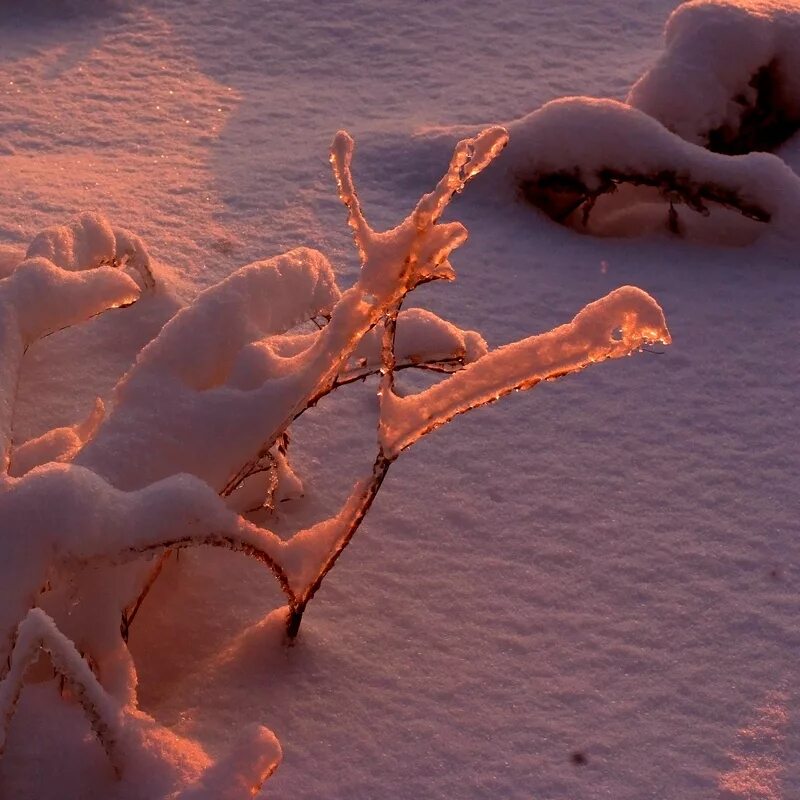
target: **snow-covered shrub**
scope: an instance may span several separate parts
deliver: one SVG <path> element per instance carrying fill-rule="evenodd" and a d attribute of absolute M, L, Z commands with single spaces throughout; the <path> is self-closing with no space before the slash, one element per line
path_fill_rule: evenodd
<path fill-rule="evenodd" d="M 678 6 L 669 19 L 665 31 L 666 49 L 656 63 L 631 89 L 627 102 L 660 121 L 668 128 L 687 140 L 720 152 L 735 153 L 773 149 L 800 127 L 800 6 L 784 0 L 695 0 Z"/>
<path fill-rule="evenodd" d="M 213 509 L 219 510 L 219 497 L 203 483 L 179 476 L 136 497 L 119 493 L 92 472 L 69 463 L 52 463 L 33 469 L 39 462 L 69 462 L 95 429 L 103 410 L 100 405 L 85 423 L 53 431 L 18 447 L 14 440 L 14 411 L 19 372 L 25 350 L 38 338 L 106 310 L 130 304 L 141 294 L 136 282 L 117 267 L 125 259 L 140 271 L 144 285 L 151 284 L 148 254 L 136 237 L 112 229 L 99 216 L 86 214 L 74 225 L 45 232 L 35 239 L 26 258 L 8 259 L 6 275 L 0 282 L 0 549 L 2 565 L 0 612 L 0 748 L 2 752 L 27 669 L 44 652 L 71 695 L 80 703 L 117 773 L 136 787 L 144 780 L 144 796 L 178 797 L 177 792 L 190 785 L 195 793 L 183 796 L 212 798 L 248 796 L 215 791 L 221 782 L 230 787 L 246 781 L 248 789 L 259 785 L 277 765 L 281 752 L 272 734 L 262 729 L 249 731 L 241 747 L 253 756 L 244 764 L 241 755 L 214 765 L 196 744 L 180 740 L 135 708 L 135 676 L 129 670 L 121 692 L 109 693 L 92 670 L 98 661 L 89 653 L 83 659 L 72 642 L 36 604 L 63 576 L 60 572 L 74 562 L 130 560 L 147 547 L 146 536 L 161 538 L 188 526 L 197 530 L 196 513 L 205 516 L 201 496 L 211 497 Z M 236 526 L 236 516 L 230 514 L 224 524 Z M 206 783 L 214 789 L 202 793 Z"/>
<path fill-rule="evenodd" d="M 715 206 L 733 210 L 779 235 L 795 235 L 796 221 L 800 215 L 800 180 L 782 160 L 768 153 L 752 153 L 735 158 L 710 152 L 677 136 L 643 112 L 618 101 L 574 97 L 554 101 L 509 125 L 511 136 L 507 163 L 515 184 L 526 199 L 557 220 L 596 232 L 608 231 L 609 218 L 621 207 L 629 207 L 636 203 L 659 203 L 663 224 L 675 232 L 680 229 L 679 205 L 706 217 Z M 617 192 L 619 187 L 639 187 L 636 192 L 621 192 L 601 210 L 597 200 Z M 618 227 L 613 232 L 625 232 Z"/>
<path fill-rule="evenodd" d="M 25 348 L 35 337 L 136 299 L 141 287 L 118 267 L 124 262 L 139 271 L 144 288 L 151 286 L 149 261 L 141 241 L 93 216 L 35 238 L 27 257 L 0 280 L 0 544 L 3 574 L 0 619 L 0 744 L 4 741 L 28 665 L 44 650 L 81 705 L 122 779 L 153 773 L 164 779 L 147 797 L 178 796 L 169 786 L 192 784 L 180 797 L 237 798 L 247 796 L 275 768 L 281 752 L 270 733 L 256 728 L 230 760 L 211 765 L 204 755 L 187 768 L 175 754 L 191 744 L 172 742 L 161 755 L 170 769 L 153 768 L 154 752 L 145 742 L 168 735 L 136 708 L 136 672 L 124 638 L 167 553 L 195 546 L 223 547 L 256 559 L 274 574 L 288 602 L 284 614 L 288 637 L 296 636 L 307 605 L 366 515 L 393 461 L 420 438 L 465 411 L 602 361 L 629 355 L 645 344 L 671 340 L 659 305 L 642 290 L 626 286 L 585 307 L 569 324 L 490 351 L 478 333 L 461 330 L 425 310 L 400 311 L 406 296 L 421 284 L 455 277 L 448 257 L 467 237 L 462 224 L 440 220 L 453 195 L 494 159 L 508 141 L 505 129 L 495 127 L 457 145 L 446 174 L 397 227 L 382 233 L 371 229 L 361 210 L 350 169 L 354 143 L 345 132 L 335 136 L 330 158 L 361 261 L 361 272 L 354 286 L 342 292 L 324 254 L 304 248 L 246 266 L 205 292 L 168 322 L 118 383 L 108 416 L 100 403 L 86 421 L 18 445 L 14 440 L 15 389 Z M 241 512 L 274 503 L 275 494 L 298 485 L 286 458 L 291 424 L 333 389 L 377 373 L 379 417 L 375 462 L 335 515 L 285 539 L 252 523 Z M 395 373 L 405 367 L 453 373 L 424 391 L 401 398 L 394 390 Z M 317 330 L 297 333 L 298 324 L 316 320 Z"/>

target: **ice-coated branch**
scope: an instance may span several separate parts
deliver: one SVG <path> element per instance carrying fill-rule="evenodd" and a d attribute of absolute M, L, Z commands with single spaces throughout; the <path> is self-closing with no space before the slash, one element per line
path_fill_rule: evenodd
<path fill-rule="evenodd" d="M 455 277 L 448 257 L 467 237 L 465 226 L 439 220 L 452 198 L 504 148 L 509 137 L 503 128 L 490 128 L 457 144 L 444 176 L 399 225 L 382 233 L 369 227 L 360 205 L 352 172 L 353 140 L 341 131 L 330 148 L 334 174 L 362 264 L 356 284 L 342 294 L 325 255 L 303 248 L 242 268 L 174 316 L 117 385 L 111 413 L 106 417 L 101 402 L 83 423 L 50 432 L 11 451 L 13 405 L 21 358 L 30 340 L 102 310 L 134 300 L 138 286 L 117 268 L 126 265 L 138 271 L 145 287 L 153 284 L 147 250 L 137 236 L 91 215 L 38 236 L 21 265 L 10 260 L 0 284 L 0 431 L 4 470 L 0 475 L 0 541 L 7 576 L 0 611 L 0 753 L 29 667 L 43 649 L 80 703 L 119 775 L 166 757 L 151 742 L 164 740 L 164 729 L 136 709 L 136 672 L 126 643 L 128 628 L 171 551 L 199 547 L 225 548 L 257 560 L 275 576 L 287 600 L 286 634 L 296 637 L 306 607 L 366 517 L 396 457 L 418 439 L 456 416 L 507 394 L 611 358 L 630 354 L 646 342 L 670 342 L 662 311 L 648 294 L 627 286 L 586 307 L 567 325 L 490 352 L 479 333 L 462 330 L 424 310 L 400 311 L 407 295 L 423 282 Z M 370 474 L 357 483 L 338 513 L 284 540 L 235 513 L 273 502 L 279 477 L 298 483 L 287 462 L 288 428 L 300 414 L 337 386 L 379 374 L 377 454 Z M 281 746 L 268 730 L 255 726 L 230 755 L 207 768 L 204 753 L 168 795 L 178 800 L 240 800 L 257 792 L 281 761 Z M 395 391 L 395 372 L 413 367 L 441 370 L 451 377 L 416 395 L 401 398 Z M 310 334 L 296 329 L 320 317 L 328 323 Z M 597 191 L 596 174 L 585 189 Z"/>
<path fill-rule="evenodd" d="M 357 239 L 362 265 L 357 285 L 343 294 L 331 313 L 329 322 L 303 356 L 302 364 L 298 364 L 298 377 L 304 390 L 276 434 L 285 429 L 312 398 L 322 396 L 334 382 L 364 336 L 418 284 L 433 277 L 451 276 L 446 257 L 466 239 L 466 231 L 460 223 L 437 224 L 440 215 L 451 199 L 501 151 L 508 138 L 503 128 L 493 128 L 458 144 L 449 168 L 432 193 L 424 196 L 409 216 L 398 226 L 388 231 L 376 232 L 367 225 L 357 201 L 350 168 L 354 141 L 341 131 L 334 140 L 333 163 L 341 198 L 348 210 L 351 223 L 357 231 Z"/>
<path fill-rule="evenodd" d="M 299 414 L 334 387 L 363 338 L 393 306 L 422 279 L 435 275 L 452 249 L 465 238 L 462 225 L 436 225 L 438 216 L 456 191 L 490 162 L 506 141 L 500 128 L 460 144 L 450 168 L 438 186 L 396 229 L 377 233 L 368 226 L 359 205 L 350 167 L 354 142 L 345 133 L 337 134 L 332 147 L 332 164 L 341 195 L 355 232 L 363 263 L 357 285 L 340 295 L 327 259 L 315 251 L 300 249 L 268 261 L 250 265 L 201 295 L 193 305 L 178 314 L 146 349 L 117 389 L 117 406 L 76 461 L 104 474 L 113 484 L 130 488 L 181 471 L 192 471 L 228 495 L 247 477 Z M 299 350 L 283 357 L 272 341 L 301 322 L 321 315 L 330 321 Z M 157 399 L 160 415 L 152 416 L 148 405 Z M 136 464 L 135 473 L 128 474 L 129 464 Z M 214 333 L 225 328 L 224 339 Z"/>
<path fill-rule="evenodd" d="M 86 566 L 102 563 L 108 565 L 123 565 L 139 559 L 143 556 L 196 547 L 212 547 L 221 548 L 246 555 L 260 562 L 273 573 L 290 602 L 295 598 L 281 563 L 284 559 L 285 544 L 267 530 L 249 524 L 242 518 L 240 524 L 230 533 L 224 528 L 219 531 L 155 536 L 142 536 L 137 542 L 114 551 L 100 552 L 91 556 L 64 560 L 64 564 Z"/>
<path fill-rule="evenodd" d="M 451 374 L 485 354 L 487 350 L 486 342 L 478 332 L 460 329 L 451 323 L 424 309 L 415 308 L 403 311 L 398 315 L 396 341 L 394 349 L 394 371 L 418 369 Z M 341 369 L 334 382 L 322 388 L 319 394 L 310 398 L 302 413 L 332 391 L 342 386 L 363 380 L 381 372 L 383 326 L 376 326 L 369 330 L 361 339 L 346 366 Z M 303 343 L 299 344 L 293 339 L 276 346 L 287 352 L 300 352 L 317 334 L 307 334 Z"/>
<path fill-rule="evenodd" d="M 374 233 L 365 220 L 356 192 L 351 169 L 352 158 L 354 149 L 354 141 L 347 131 L 339 131 L 335 136 L 330 149 L 330 159 L 340 199 L 348 210 L 348 224 L 353 230 L 355 244 L 363 261 L 365 257 L 370 237 Z"/>
<path fill-rule="evenodd" d="M 287 632 L 290 639 L 297 635 L 305 609 L 362 523 L 381 487 L 391 465 L 401 452 L 427 433 L 445 424 L 457 415 L 492 402 L 513 391 L 533 388 L 538 383 L 581 370 L 591 364 L 632 354 L 646 344 L 658 342 L 668 344 L 671 340 L 661 308 L 648 294 L 634 287 L 622 287 L 586 307 L 569 323 L 553 330 L 489 352 L 442 382 L 421 393 L 400 398 L 393 389 L 395 339 L 394 314 L 388 317 L 383 329 L 380 400 L 379 447 L 371 474 L 356 484 L 338 515 L 298 535 L 288 543 L 290 547 L 296 539 L 306 550 L 302 571 L 296 568 L 288 572 L 296 597 L 287 619 Z"/>
<path fill-rule="evenodd" d="M 509 138 L 507 130 L 500 126 L 493 126 L 482 131 L 474 138 L 460 141 L 456 146 L 447 171 L 432 192 L 422 197 L 415 209 L 412 216 L 418 228 L 423 229 L 437 222 L 454 195 L 462 190 L 466 183 L 482 171 L 492 162 L 508 143 Z"/>
<path fill-rule="evenodd" d="M 380 438 L 383 451 L 388 458 L 393 458 L 419 438 L 460 414 L 494 401 L 513 391 L 531 388 L 540 382 L 582 370 L 588 365 L 629 355 L 647 344 L 659 342 L 667 344 L 671 341 L 661 308 L 647 293 L 627 285 L 586 306 L 572 321 L 549 332 L 497 348 L 447 379 L 420 393 L 402 398 L 384 388 L 381 398 Z"/>
<path fill-rule="evenodd" d="M 26 671 L 37 659 L 41 651 L 48 652 L 56 673 L 62 677 L 73 695 L 81 705 L 94 732 L 107 754 L 117 774 L 121 774 L 124 766 L 119 746 L 123 724 L 120 706 L 102 687 L 85 660 L 78 652 L 72 641 L 59 631 L 52 619 L 40 609 L 32 608 L 18 627 L 13 649 L 10 656 L 10 667 L 0 684 L 0 755 L 4 750 L 9 728 L 22 689 Z"/>

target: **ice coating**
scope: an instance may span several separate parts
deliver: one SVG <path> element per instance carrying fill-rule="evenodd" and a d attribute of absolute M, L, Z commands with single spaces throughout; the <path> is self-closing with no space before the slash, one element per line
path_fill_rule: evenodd
<path fill-rule="evenodd" d="M 340 132 L 332 147 L 333 168 L 363 265 L 354 286 L 341 293 L 325 255 L 305 247 L 241 268 L 174 316 L 139 354 L 135 364 L 118 383 L 111 412 L 104 417 L 102 403 L 81 423 L 52 430 L 20 446 L 0 479 L 0 535 L 7 575 L 0 612 L 0 673 L 0 697 L 13 712 L 26 666 L 44 648 L 87 701 L 84 708 L 122 776 L 149 766 L 157 797 L 179 771 L 180 798 L 239 798 L 255 791 L 277 766 L 281 749 L 267 729 L 251 727 L 237 751 L 213 763 L 197 746 L 176 741 L 136 708 L 136 669 L 126 644 L 131 622 L 169 552 L 192 547 L 222 547 L 257 560 L 274 575 L 288 602 L 284 612 L 286 636 L 295 638 L 306 607 L 364 519 L 394 459 L 416 439 L 464 411 L 595 362 L 627 355 L 648 341 L 670 342 L 661 309 L 645 292 L 627 286 L 588 306 L 568 325 L 490 352 L 480 333 L 463 330 L 421 308 L 398 312 L 407 295 L 423 282 L 455 277 L 448 257 L 467 237 L 463 224 L 439 221 L 451 198 L 505 147 L 506 130 L 493 128 L 458 143 L 445 175 L 397 227 L 378 233 L 369 226 L 359 205 L 351 172 L 352 138 Z M 271 505 L 281 492 L 299 492 L 302 488 L 287 459 L 290 423 L 329 391 L 377 372 L 380 415 L 377 455 L 371 473 L 358 481 L 337 513 L 283 539 L 236 513 Z M 144 258 L 145 249 L 135 236 L 87 217 L 37 238 L 31 257 L 14 267 L 0 285 L 9 292 L 9 348 L 0 351 L 0 364 L 17 374 L 26 341 L 51 329 L 60 302 L 69 301 L 68 322 L 137 295 L 135 282 L 110 265 Z M 394 371 L 415 366 L 454 373 L 442 383 L 413 397 L 401 398 L 394 393 Z M 17 304 L 24 309 L 51 284 L 32 313 L 15 316 Z M 14 397 L 9 393 L 9 444 Z M 86 300 L 86 286 L 101 287 Z"/>
<path fill-rule="evenodd" d="M 380 440 L 383 452 L 392 459 L 424 434 L 445 423 L 457 415 L 492 401 L 516 389 L 527 389 L 539 382 L 580 370 L 593 363 L 629 355 L 645 344 L 660 342 L 667 344 L 671 341 L 661 309 L 649 294 L 627 285 L 588 305 L 569 323 L 542 334 L 495 349 L 446 380 L 420 393 L 404 397 L 384 392 L 381 398 Z"/>

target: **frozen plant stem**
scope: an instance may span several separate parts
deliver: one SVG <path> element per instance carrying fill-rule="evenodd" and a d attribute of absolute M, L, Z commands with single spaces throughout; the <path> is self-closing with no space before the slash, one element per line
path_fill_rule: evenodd
<path fill-rule="evenodd" d="M 390 302 L 384 305 L 379 390 L 378 452 L 370 476 L 357 484 L 337 516 L 341 532 L 334 546 L 323 560 L 315 577 L 290 601 L 286 624 L 288 640 L 296 638 L 307 606 L 365 518 L 394 460 L 418 439 L 462 413 L 494 401 L 515 390 L 529 389 L 541 382 L 583 369 L 589 364 L 630 354 L 646 343 L 671 341 L 661 310 L 647 294 L 628 286 L 587 307 L 571 323 L 546 334 L 526 339 L 482 356 L 438 385 L 416 395 L 401 399 L 394 391 L 394 374 L 397 364 L 395 350 L 398 313 L 406 295 L 422 282 L 452 274 L 437 274 L 438 264 L 429 273 L 419 268 L 419 253 L 424 252 L 426 225 L 433 227 L 452 196 L 453 182 L 471 174 L 463 159 L 463 154 L 475 153 L 474 144 L 458 145 L 449 170 L 433 194 L 423 198 L 409 219 L 415 220 L 416 236 L 404 252 L 403 268 L 396 273 L 399 286 Z M 338 137 L 333 146 L 334 170 L 363 265 L 368 267 L 370 254 L 369 244 L 376 236 L 363 217 L 350 170 L 353 140 Z M 465 238 L 465 232 L 460 232 L 459 243 Z"/>
<path fill-rule="evenodd" d="M 440 221 L 452 197 L 501 152 L 508 138 L 504 128 L 492 128 L 457 144 L 446 172 L 399 225 L 383 232 L 370 228 L 359 203 L 351 170 L 353 140 L 341 131 L 333 142 L 331 162 L 362 264 L 356 284 L 342 293 L 324 254 L 304 248 L 243 267 L 176 314 L 145 348 L 117 386 L 109 414 L 92 422 L 92 434 L 57 455 L 59 463 L 35 463 L 37 456 L 54 452 L 55 436 L 21 446 L 19 474 L 0 474 L 0 534 L 21 528 L 26 536 L 4 538 L 4 555 L 15 581 L 5 586 L 0 618 L 0 688 L 12 686 L 14 673 L 1 669 L 13 648 L 12 633 L 31 606 L 41 605 L 95 666 L 95 680 L 131 721 L 136 701 L 136 670 L 125 642 L 131 624 L 159 573 L 167 552 L 192 547 L 223 547 L 260 561 L 276 578 L 287 601 L 286 638 L 296 638 L 307 606 L 367 515 L 392 464 L 404 450 L 457 415 L 601 361 L 630 355 L 646 344 L 671 340 L 659 305 L 643 291 L 626 286 L 587 306 L 567 325 L 490 351 L 478 332 L 461 330 L 423 309 L 400 310 L 407 295 L 421 284 L 455 278 L 449 255 L 467 239 L 461 223 Z M 378 372 L 377 452 L 370 473 L 357 483 L 337 514 L 285 539 L 243 518 L 245 510 L 274 505 L 283 480 L 298 482 L 286 460 L 290 424 L 331 390 Z M 0 282 L 0 300 L 12 297 L 13 282 L 56 272 L 54 311 L 27 301 L 0 309 L 13 335 L 7 353 L 0 340 L 0 367 L 15 378 L 25 343 L 51 323 L 61 306 L 72 308 L 77 318 L 136 298 L 137 285 L 117 270 L 101 266 L 65 276 L 42 258 L 30 260 Z M 407 368 L 437 369 L 447 377 L 420 393 L 402 397 L 395 392 L 395 371 Z M 98 285 L 83 306 L 70 300 L 74 274 L 83 293 L 90 281 Z M 301 324 L 324 318 L 328 323 L 310 332 L 296 333 Z M 18 306 L 43 318 L 31 321 L 16 313 Z M 75 228 L 83 236 L 92 226 Z"/>
<path fill-rule="evenodd" d="M 328 556 L 315 579 L 290 606 L 286 624 L 287 637 L 291 643 L 298 634 L 306 606 L 313 597 L 327 574 L 332 568 L 359 528 L 379 491 L 394 459 L 386 456 L 383 447 L 379 442 L 377 454 L 370 477 L 356 486 L 345 508 L 353 509 L 347 520 L 346 527 L 334 550 Z M 380 394 L 386 391 L 394 391 L 394 370 L 396 365 L 395 350 L 395 341 L 398 315 L 402 301 L 400 299 L 384 320 L 381 341 L 381 371 Z"/>

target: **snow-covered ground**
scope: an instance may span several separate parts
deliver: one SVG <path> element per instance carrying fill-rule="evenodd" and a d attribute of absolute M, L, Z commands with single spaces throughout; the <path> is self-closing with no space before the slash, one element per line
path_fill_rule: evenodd
<path fill-rule="evenodd" d="M 464 328 L 480 330 L 492 347 L 567 322 L 588 302 L 625 283 L 642 287 L 662 303 L 674 343 L 512 396 L 435 432 L 395 465 L 365 524 L 310 605 L 296 646 L 278 647 L 270 611 L 283 600 L 260 566 L 223 551 L 185 553 L 169 562 L 130 631 L 143 711 L 216 756 L 231 750 L 242 728 L 257 722 L 276 732 L 285 758 L 263 793 L 274 798 L 535 800 L 791 800 L 800 794 L 799 584 L 800 268 L 796 238 L 764 236 L 745 248 L 685 241 L 664 232 L 622 239 L 589 237 L 554 223 L 507 191 L 512 147 L 454 203 L 449 215 L 465 223 L 471 238 L 452 258 L 459 280 L 422 287 L 413 299 Z M 326 160 L 332 135 L 344 127 L 357 139 L 354 168 L 367 218 L 380 229 L 399 222 L 442 173 L 457 138 L 486 124 L 512 121 L 563 95 L 625 98 L 632 84 L 656 61 L 673 0 L 404 2 L 36 0 L 0 3 L 0 244 L 25 248 L 36 232 L 94 208 L 144 239 L 161 275 L 186 300 L 244 264 L 301 245 L 318 247 L 333 261 L 341 287 L 354 282 L 358 261 Z M 177 306 L 163 293 L 41 341 L 26 354 L 16 426 L 20 440 L 85 417 Z M 0 797 L 16 800 L 121 796 L 81 713 L 46 683 L 25 691 L 0 766 Z M 280 507 L 273 526 L 311 522 L 332 513 L 371 463 L 375 429 L 374 384 L 342 388 L 300 421 L 292 448 L 307 494 Z M 781 151 L 797 172 L 797 138 Z"/>

